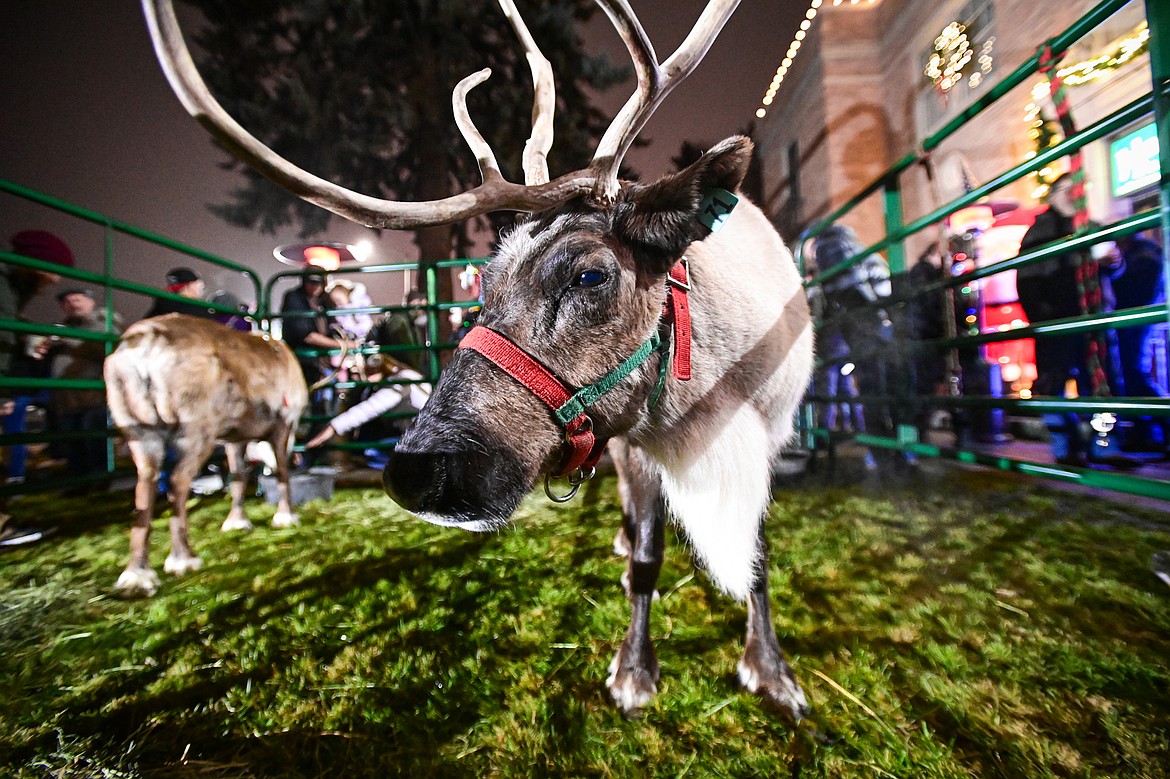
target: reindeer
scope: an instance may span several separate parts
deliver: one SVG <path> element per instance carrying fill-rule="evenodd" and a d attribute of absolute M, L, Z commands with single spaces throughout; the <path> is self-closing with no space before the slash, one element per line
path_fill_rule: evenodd
<path fill-rule="evenodd" d="M 243 450 L 248 441 L 264 440 L 272 444 L 276 457 L 279 497 L 273 527 L 286 527 L 298 524 L 289 499 L 288 457 L 295 428 L 308 399 L 308 391 L 297 360 L 287 345 L 271 338 L 240 332 L 210 319 L 173 314 L 142 320 L 128 328 L 104 364 L 107 398 L 113 421 L 126 438 L 137 472 L 130 559 L 114 588 L 130 595 L 153 595 L 161 584 L 149 561 L 149 537 L 161 466 L 168 446 L 178 449 L 178 459 L 170 475 L 170 494 L 173 510 L 170 526 L 172 548 L 163 570 L 179 575 L 201 568 L 202 562 L 189 545 L 187 507 L 191 481 L 219 441 L 224 444 L 231 476 L 231 508 L 220 530 L 250 530 L 252 526 L 242 508 L 247 483 Z"/>
<path fill-rule="evenodd" d="M 485 302 L 477 326 L 464 338 L 425 407 L 393 453 L 382 477 L 387 493 L 401 505 L 431 523 L 477 531 L 500 530 L 542 475 L 550 498 L 567 499 L 591 474 L 608 440 L 619 473 L 624 535 L 630 544 L 625 578 L 633 617 L 606 679 L 613 700 L 625 713 L 637 714 L 656 694 L 660 671 L 649 633 L 649 613 L 663 556 L 665 522 L 673 517 L 713 581 L 734 599 L 747 602 L 747 637 L 738 673 L 742 684 L 796 720 L 808 712 L 805 697 L 782 653 L 771 621 L 761 524 L 770 500 L 772 466 L 793 432 L 795 409 L 807 385 L 813 361 L 813 333 L 800 278 L 789 253 L 763 213 L 736 192 L 749 163 L 752 143 L 743 137 L 727 138 L 689 167 L 648 185 L 617 180 L 618 164 L 656 106 L 700 61 L 739 0 L 710 0 L 691 33 L 662 65 L 627 0 L 599 0 L 634 59 L 639 85 L 601 140 L 590 166 L 550 180 L 547 165 L 554 102 L 551 69 L 510 0 L 499 0 L 524 47 L 533 74 L 535 98 L 533 132 L 524 151 L 525 185 L 508 182 L 466 108 L 466 92 L 489 77 L 487 69 L 463 79 L 452 92 L 455 121 L 480 163 L 483 181 L 476 189 L 441 200 L 413 204 L 375 199 L 330 184 L 292 165 L 258 142 L 224 112 L 205 87 L 182 41 L 173 13 L 165 0 L 143 0 L 157 53 L 176 93 L 194 116 L 241 159 L 303 198 L 366 226 L 403 229 L 451 222 L 498 209 L 533 214 L 504 237 L 484 271 Z M 549 477 L 568 476 L 570 494 L 555 496 Z"/>

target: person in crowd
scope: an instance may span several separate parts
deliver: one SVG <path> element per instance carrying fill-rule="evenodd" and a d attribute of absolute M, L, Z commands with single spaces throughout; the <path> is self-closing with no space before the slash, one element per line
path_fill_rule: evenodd
<path fill-rule="evenodd" d="M 342 341 L 332 335 L 333 322 L 327 314 L 327 299 L 324 293 L 326 281 L 321 273 L 311 273 L 304 276 L 300 285 L 286 292 L 282 299 L 281 313 L 285 315 L 282 321 L 282 339 L 295 351 L 310 349 L 343 349 Z M 324 377 L 324 366 L 328 365 L 328 357 L 298 355 L 298 360 L 307 383 L 310 387 Z M 309 410 L 311 416 L 320 417 L 329 414 L 333 396 L 329 387 L 311 392 Z M 313 436 L 322 429 L 322 422 L 315 422 L 310 427 L 309 435 Z M 286 316 L 289 314 L 311 314 L 311 316 Z"/>
<path fill-rule="evenodd" d="M 823 424 L 830 431 L 864 432 L 864 414 L 860 404 L 852 401 L 858 394 L 852 364 L 847 359 L 849 348 L 842 335 L 839 324 L 826 321 L 827 306 L 823 289 L 818 284 L 805 287 L 813 320 L 824 324 L 816 332 L 817 354 L 823 364 L 814 374 L 814 381 L 818 394 L 822 394 L 829 399 L 823 417 Z M 806 282 L 815 277 L 818 271 L 811 263 L 805 275 Z"/>
<path fill-rule="evenodd" d="M 299 286 L 285 293 L 282 300 L 281 313 L 286 315 L 312 313 L 312 316 L 285 316 L 282 321 L 282 338 L 293 350 L 314 349 L 340 349 L 342 345 L 340 340 L 330 335 L 333 321 L 327 314 L 327 299 L 324 294 L 325 286 L 325 276 L 315 273 L 305 276 Z M 320 358 L 315 356 L 298 356 L 306 381 L 310 385 L 321 379 L 323 375 Z"/>
<path fill-rule="evenodd" d="M 396 311 L 387 316 L 377 328 L 375 338 L 379 345 L 385 347 L 400 347 L 388 349 L 385 353 L 423 373 L 427 355 L 424 347 L 428 342 L 427 328 L 428 320 L 426 309 L 427 301 L 426 292 L 416 289 L 408 293 L 406 303 L 410 308 L 406 311 Z"/>
<path fill-rule="evenodd" d="M 333 280 L 326 290 L 330 308 L 335 310 L 368 308 L 373 306 L 372 300 L 364 284 L 343 279 Z M 373 316 L 369 313 L 340 314 L 334 313 L 334 325 L 341 329 L 347 339 L 357 344 L 365 343 L 374 325 Z"/>
<path fill-rule="evenodd" d="M 374 319 L 369 312 L 345 313 L 338 312 L 353 309 L 368 309 L 374 305 L 364 284 L 343 279 L 337 279 L 329 283 L 325 291 L 327 309 L 331 310 L 332 324 L 330 333 L 344 343 L 347 352 L 329 356 L 329 363 L 340 381 L 365 380 L 365 356 L 356 350 L 366 343 L 374 326 Z M 347 393 L 340 391 L 338 399 L 341 404 L 345 402 Z"/>
<path fill-rule="evenodd" d="M 891 295 L 890 271 L 887 262 L 877 254 L 870 254 L 853 263 L 851 267 L 822 284 L 826 321 L 831 329 L 836 327 L 848 349 L 849 363 L 853 365 L 858 389 L 861 395 L 879 396 L 888 394 L 889 358 L 894 337 L 892 321 L 881 302 Z M 813 244 L 813 259 L 817 267 L 825 271 L 860 253 L 863 247 L 852 229 L 844 225 L 832 225 L 815 237 Z M 855 414 L 854 427 L 879 435 L 892 436 L 896 421 L 889 403 L 874 403 L 867 407 L 863 418 Z M 866 465 L 871 471 L 877 467 L 871 451 L 866 453 Z M 913 457 L 903 457 L 909 463 Z"/>
<path fill-rule="evenodd" d="M 412 368 L 386 355 L 374 355 L 368 367 L 371 381 L 381 381 L 385 378 L 392 378 L 405 383 L 379 388 L 363 400 L 332 419 L 327 426 L 306 442 L 306 448 L 318 448 L 339 434 L 343 436 L 359 428 L 363 431 L 362 440 L 377 441 L 398 436 L 404 427 L 399 420 L 387 420 L 390 424 L 386 426 L 378 426 L 368 434 L 364 434 L 367 427 L 373 427 L 376 420 L 386 414 L 421 410 L 431 393 L 431 385 L 423 381 L 424 377 Z M 371 454 L 375 466 L 385 464 Z"/>
<path fill-rule="evenodd" d="M 62 281 L 60 274 L 50 271 L 38 270 L 0 263 L 0 319 L 14 320 L 19 318 L 27 305 L 38 295 Z M 13 235 L 11 239 L 12 253 L 65 267 L 74 267 L 75 261 L 72 250 L 63 240 L 48 231 L 40 230 L 26 230 Z M 0 375 L 13 375 L 14 366 L 26 353 L 25 345 L 15 332 L 0 328 Z"/>
<path fill-rule="evenodd" d="M 896 380 L 897 390 L 904 392 L 906 407 L 914 409 L 914 417 L 920 436 L 925 435 L 933 408 L 922 398 L 939 394 L 945 386 L 947 378 L 946 361 L 941 352 L 920 347 L 921 342 L 944 338 L 946 334 L 946 316 L 954 314 L 948 306 L 946 293 L 939 284 L 944 279 L 942 243 L 934 242 L 923 251 L 909 270 L 891 277 L 892 294 L 899 301 L 892 311 L 902 379 Z"/>
<path fill-rule="evenodd" d="M 156 298 L 144 318 L 149 318 L 171 313 L 179 313 L 198 317 L 215 319 L 218 315 L 216 311 L 202 304 L 205 291 L 205 283 L 199 274 L 189 268 L 179 266 L 169 271 L 166 276 L 166 291 L 187 299 L 182 301 L 162 298 Z"/>
<path fill-rule="evenodd" d="M 1163 253 L 1159 244 L 1139 233 L 1118 239 L 1119 265 L 1112 274 L 1113 305 L 1118 310 L 1166 303 L 1163 275 Z M 1139 325 L 1120 329 L 1116 333 L 1120 366 L 1121 394 L 1131 397 L 1168 397 L 1170 389 L 1161 385 L 1153 378 L 1153 325 Z M 1130 421 L 1132 426 L 1125 436 L 1123 450 L 1139 452 L 1165 452 L 1170 440 L 1163 420 L 1147 417 L 1139 417 Z"/>
<path fill-rule="evenodd" d="M 61 274 L 46 270 L 36 270 L 6 263 L 0 265 L 0 319 L 15 320 L 22 318 L 23 311 L 32 300 L 61 281 Z M 48 375 L 45 363 L 37 358 L 35 348 L 44 336 L 22 337 L 9 329 L 0 329 L 0 375 L 44 378 Z M 25 230 L 17 233 L 10 238 L 13 253 L 63 267 L 74 267 L 75 260 L 71 247 L 55 234 L 42 230 Z M 0 418 L 4 434 L 24 433 L 27 410 L 32 403 L 44 404 L 48 399 L 48 392 L 42 391 L 38 393 L 19 392 L 0 398 Z M 8 447 L 8 481 L 20 481 L 24 479 L 27 457 L 26 447 L 18 444 Z"/>
<path fill-rule="evenodd" d="M 217 290 L 211 297 L 211 302 L 221 306 L 230 307 L 234 312 L 215 311 L 215 317 L 217 321 L 233 329 L 243 332 L 251 332 L 253 328 L 251 319 L 248 314 L 248 306 L 234 293 L 224 290 Z"/>
<path fill-rule="evenodd" d="M 1078 267 L 1091 260 L 1086 249 L 1062 252 L 1041 262 L 1018 269 L 1016 282 L 1019 300 L 1030 323 L 1034 324 L 1081 315 L 1081 297 L 1076 278 Z M 1036 381 L 1032 388 L 1033 396 L 1091 396 L 1093 391 L 1087 363 L 1088 347 L 1084 334 L 1045 334 L 1035 339 Z M 1129 468 L 1139 463 L 1116 454 L 1096 452 L 1092 440 L 1083 431 L 1081 418 L 1078 414 L 1048 412 L 1044 416 L 1052 446 L 1053 458 L 1060 464 L 1083 466 L 1093 462 Z M 1071 191 L 1074 182 L 1067 172 L 1055 180 L 1046 196 L 1048 208 L 1039 213 L 1021 241 L 1021 253 L 1074 234 L 1075 206 Z"/>
<path fill-rule="evenodd" d="M 38 295 L 61 282 L 61 274 L 48 270 L 37 270 L 0 262 L 0 319 L 18 320 L 29 303 Z M 17 232 L 10 239 L 12 253 L 63 267 L 74 267 L 75 256 L 68 244 L 55 234 L 44 230 L 35 229 Z M 36 359 L 35 340 L 25 340 L 9 329 L 0 329 L 0 376 L 44 376 L 44 362 Z M 36 395 L 18 394 L 0 398 L 0 423 L 5 434 L 23 433 L 28 408 L 34 401 L 45 402 L 49 393 L 43 392 Z M 0 510 L 0 544 L 9 545 L 32 542 L 42 537 L 46 530 L 17 526 L 6 512 Z M 24 480 L 27 452 L 24 445 L 8 446 L 7 481 L 15 482 Z"/>
<path fill-rule="evenodd" d="M 47 339 L 38 347 L 38 353 L 49 363 L 49 376 L 61 379 L 101 379 L 106 350 L 104 342 L 63 337 Z M 107 427 L 107 412 L 105 394 L 102 390 L 62 389 L 51 393 L 52 425 L 56 432 L 64 433 L 105 431 Z M 60 324 L 69 328 L 98 332 L 107 332 L 107 311 L 98 305 L 91 290 L 83 288 L 70 288 L 56 295 L 63 314 Z M 63 442 L 58 451 L 68 461 L 70 476 L 86 475 L 106 470 L 106 437 L 88 437 L 74 441 Z M 121 317 L 115 312 L 110 323 L 114 334 L 123 330 Z"/>

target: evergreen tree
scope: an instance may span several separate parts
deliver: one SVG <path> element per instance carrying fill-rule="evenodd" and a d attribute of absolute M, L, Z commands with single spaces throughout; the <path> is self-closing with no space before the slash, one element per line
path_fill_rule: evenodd
<path fill-rule="evenodd" d="M 439 199 L 479 184 L 477 162 L 459 134 L 451 113 L 451 91 L 460 79 L 486 66 L 492 68 L 492 78 L 468 95 L 471 116 L 497 154 L 504 174 L 521 182 L 520 154 L 531 131 L 532 83 L 522 47 L 496 3 L 479 0 L 185 0 L 207 19 L 193 37 L 201 73 L 220 102 L 248 131 L 287 160 L 322 178 L 370 196 L 410 201 Z M 597 10 L 593 0 L 518 0 L 517 6 L 554 71 L 556 82 L 555 142 L 548 158 L 552 176 L 586 165 L 609 119 L 590 103 L 590 93 L 604 90 L 627 77 L 629 68 L 616 68 L 606 57 L 586 53 L 577 30 Z M 297 224 L 302 238 L 323 232 L 333 214 L 296 198 L 231 157 L 224 165 L 242 171 L 245 183 L 212 211 L 230 223 L 271 233 L 284 225 Z M 468 224 L 419 230 L 415 240 L 425 261 L 444 259 L 469 242 Z"/>

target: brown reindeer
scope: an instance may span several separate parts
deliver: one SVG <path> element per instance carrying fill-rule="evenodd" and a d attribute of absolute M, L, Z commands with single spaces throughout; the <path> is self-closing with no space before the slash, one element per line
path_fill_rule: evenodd
<path fill-rule="evenodd" d="M 142 320 L 126 330 L 103 366 L 111 417 L 125 437 L 137 470 L 130 559 L 114 587 L 128 594 L 154 595 L 160 582 L 149 561 L 149 537 L 161 466 L 168 447 L 174 447 L 179 455 L 169 478 L 173 512 L 170 523 L 172 547 L 163 567 L 167 573 L 181 574 L 198 569 L 203 561 L 192 551 L 188 539 L 187 503 L 191 482 L 218 442 L 224 444 L 231 476 L 231 508 L 221 527 L 223 531 L 252 529 L 242 507 L 246 486 L 244 447 L 251 440 L 269 441 L 276 453 L 279 500 L 272 526 L 285 527 L 298 523 L 289 499 L 288 455 L 297 423 L 309 396 L 298 362 L 286 344 L 267 337 L 239 332 L 212 320 L 175 314 Z"/>
<path fill-rule="evenodd" d="M 771 622 L 761 524 L 769 502 L 772 466 L 792 434 L 794 413 L 812 368 L 813 338 L 806 301 L 791 255 L 760 210 L 735 193 L 750 161 L 751 143 L 743 137 L 727 138 L 686 169 L 647 185 L 618 181 L 618 164 L 656 105 L 697 65 L 738 1 L 711 0 L 680 49 L 661 65 L 627 0 L 597 0 L 617 27 L 634 60 L 640 86 L 616 117 L 588 167 L 550 181 L 544 157 L 551 145 L 552 81 L 548 66 L 510 0 L 500 0 L 526 50 L 535 83 L 534 131 L 524 153 L 525 186 L 505 181 L 492 152 L 469 118 L 464 95 L 490 72 L 471 75 L 453 91 L 456 122 L 481 163 L 483 185 L 439 202 L 406 203 L 378 200 L 337 187 L 302 171 L 265 148 L 225 114 L 203 85 L 183 44 L 172 13 L 163 0 L 143 0 L 161 62 L 187 109 L 250 165 L 307 200 L 368 226 L 404 228 L 461 220 L 493 209 L 536 212 L 504 238 L 484 272 L 485 303 L 477 326 L 465 337 L 430 399 L 391 457 L 383 478 L 390 497 L 428 521 L 480 532 L 501 528 L 541 476 L 568 475 L 572 489 L 590 476 L 607 440 L 618 468 L 629 559 L 625 578 L 632 605 L 632 622 L 606 680 L 614 701 L 626 712 L 636 712 L 654 696 L 660 672 L 649 634 L 649 611 L 662 558 L 667 517 L 680 524 L 700 562 L 719 587 L 748 606 L 747 641 L 738 672 L 742 683 L 796 719 L 807 712 L 805 697 L 783 657 Z"/>

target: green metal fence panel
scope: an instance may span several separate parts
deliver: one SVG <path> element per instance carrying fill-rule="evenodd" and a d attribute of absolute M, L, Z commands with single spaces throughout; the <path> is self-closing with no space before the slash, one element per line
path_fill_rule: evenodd
<path fill-rule="evenodd" d="M 105 228 L 102 272 L 65 267 L 0 250 L 0 263 L 61 274 L 65 278 L 102 288 L 107 317 L 105 333 L 14 319 L 0 319 L 0 329 L 22 334 L 69 338 L 104 344 L 107 355 L 118 339 L 113 318 L 113 293 L 118 290 L 162 299 L 184 301 L 188 298 L 118 277 L 113 235 L 124 234 L 244 275 L 255 288 L 256 306 L 247 313 L 263 331 L 270 331 L 272 322 L 288 316 L 314 316 L 310 312 L 287 315 L 272 309 L 273 286 L 288 278 L 296 278 L 320 270 L 313 268 L 284 271 L 262 283 L 253 269 L 8 181 L 0 179 L 0 191 Z M 423 263 L 415 262 L 356 266 L 339 269 L 335 274 L 376 274 L 410 272 L 423 272 L 427 294 L 427 344 L 415 347 L 361 346 L 353 351 L 366 356 L 407 348 L 425 353 L 429 376 L 420 381 L 435 381 L 442 366 L 442 352 L 452 350 L 457 344 L 441 341 L 441 315 L 454 308 L 476 305 L 477 301 L 446 301 L 438 299 L 438 273 L 452 268 L 481 265 L 487 260 L 476 258 Z M 49 479 L 35 483 L 0 484 L 0 496 L 36 491 L 60 489 L 118 475 L 131 475 L 130 469 L 116 470 L 114 442 L 117 433 L 107 426 L 106 430 L 79 433 L 23 432 L 0 434 L 0 447 L 19 447 L 57 442 L 66 443 L 101 437 L 108 440 L 106 473 L 86 477 Z M 105 390 L 102 380 L 0 376 L 0 391 L 4 394 L 51 392 L 66 390 Z M 331 389 L 341 392 L 421 382 L 417 380 L 390 377 L 378 382 L 352 380 L 332 382 Z M 391 305 L 326 311 L 329 316 L 364 313 L 383 314 L 409 310 L 407 306 Z M 385 448 L 392 443 L 355 442 L 330 444 L 330 448 L 342 449 Z M 340 350 L 297 350 L 298 356 L 323 356 L 340 354 Z M 228 314 L 240 313 L 230 307 L 206 301 L 207 307 Z M 385 415 L 391 418 L 409 418 L 413 413 Z M 321 421 L 306 413 L 303 422 Z"/>
<path fill-rule="evenodd" d="M 442 340 L 441 315 L 452 309 L 479 305 L 477 300 L 447 301 L 438 298 L 438 273 L 456 268 L 481 265 L 487 262 L 483 257 L 425 262 L 416 262 L 346 267 L 331 272 L 332 275 L 373 274 L 416 272 L 422 275 L 427 302 L 421 307 L 426 315 L 425 342 L 420 345 L 391 345 L 363 344 L 346 350 L 346 354 L 366 357 L 381 354 L 423 353 L 425 361 L 422 380 L 390 375 L 375 382 L 345 379 L 330 381 L 323 391 L 340 393 L 432 382 L 436 381 L 443 365 L 443 355 L 458 346 L 455 342 Z M 306 318 L 320 315 L 313 312 L 284 312 L 275 310 L 273 291 L 278 284 L 314 273 L 321 273 L 320 269 L 310 267 L 285 271 L 273 275 L 264 285 L 261 298 L 263 303 L 256 315 L 266 331 L 272 331 L 272 323 L 290 318 Z M 327 309 L 322 313 L 330 317 L 346 314 L 393 314 L 412 311 L 415 307 L 404 305 L 379 305 L 361 308 Z M 343 442 L 331 441 L 321 448 L 341 451 L 391 448 L 398 442 L 392 437 L 382 441 Z M 297 357 L 343 357 L 343 349 L 318 349 L 302 348 L 294 350 Z M 302 417 L 302 422 L 315 426 L 332 418 L 333 413 L 314 413 L 310 411 Z M 416 412 L 382 414 L 380 419 L 410 419 Z M 293 450 L 303 452 L 305 447 L 302 441 Z"/>
<path fill-rule="evenodd" d="M 237 272 L 247 278 L 259 297 L 260 285 L 257 275 L 250 268 L 88 209 L 80 207 L 10 181 L 0 179 L 0 192 L 35 204 L 77 220 L 98 225 L 103 229 L 103 252 L 101 272 L 62 266 L 0 250 L 0 265 L 51 272 L 65 279 L 100 288 L 106 313 L 104 332 L 92 331 L 13 319 L 0 319 L 0 330 L 21 334 L 55 337 L 102 343 L 107 355 L 118 339 L 114 317 L 113 292 L 118 291 L 180 301 L 187 299 L 169 292 L 121 278 L 117 275 L 118 259 L 114 247 L 114 235 L 124 235 L 193 259 Z M 5 448 L 11 464 L 16 447 L 59 443 L 67 446 L 87 439 L 102 438 L 107 439 L 105 472 L 52 478 L 35 483 L 23 481 L 23 474 L 9 474 L 8 483 L 0 485 L 0 496 L 36 491 L 57 490 L 103 481 L 117 475 L 130 475 L 129 468 L 118 469 L 113 442 L 115 434 L 107 424 L 106 429 L 83 432 L 10 432 L 0 435 L 0 447 Z M 0 376 L 0 391 L 5 396 L 21 398 L 49 396 L 50 401 L 54 393 L 72 390 L 104 390 L 104 382 L 99 379 L 77 379 Z M 227 313 L 237 313 L 234 309 L 207 301 L 208 308 Z"/>
<path fill-rule="evenodd" d="M 937 281 L 923 288 L 868 303 L 859 310 L 876 311 L 906 304 L 913 295 L 936 292 L 954 295 L 972 289 L 973 283 L 1003 272 L 1042 263 L 1069 252 L 1153 228 L 1162 230 L 1165 279 L 1170 282 L 1170 119 L 1170 3 L 1146 0 L 1152 90 L 1050 147 L 992 177 L 988 182 L 906 223 L 902 210 L 901 177 L 949 138 L 1038 72 L 1046 46 L 1058 57 L 1127 4 L 1127 0 L 1105 0 L 1052 39 L 1039 45 L 1035 54 L 889 168 L 841 206 L 807 228 L 794 244 L 798 265 L 805 267 L 804 253 L 811 240 L 873 196 L 880 193 L 885 216 L 885 237 L 830 267 L 819 267 L 806 284 L 811 293 L 828 285 L 872 254 L 884 252 L 893 274 L 905 269 L 905 239 L 941 223 L 956 212 L 987 199 L 994 192 L 1096 141 L 1111 136 L 1152 114 L 1161 148 L 1159 206 L 1077 235 L 1040 246 L 998 262 Z M 857 403 L 867 409 L 889 410 L 897 403 L 917 408 L 944 408 L 954 413 L 980 411 L 1033 415 L 1065 413 L 1097 416 L 1105 421 L 1138 415 L 1162 419 L 1170 418 L 1170 397 L 1010 397 L 970 391 L 956 394 L 963 381 L 958 352 L 1023 338 L 1041 339 L 1064 335 L 1116 331 L 1170 322 L 1170 311 L 1166 303 L 1004 328 L 1000 331 L 969 333 L 874 349 L 895 349 L 902 358 L 923 353 L 947 356 L 952 391 L 949 395 L 908 397 L 906 393 L 828 397 L 811 390 L 799 417 L 804 445 L 814 449 L 834 447 L 842 436 L 818 424 L 818 409 L 828 405 Z M 861 445 L 977 464 L 1137 495 L 1170 500 L 1170 479 L 1154 479 L 1117 472 L 1101 471 L 1000 456 L 991 448 L 940 447 L 919 440 L 914 425 L 896 424 L 889 434 L 853 433 L 852 440 Z M 846 365 L 874 357 L 873 353 L 845 351 L 817 361 L 819 367 Z M 821 333 L 843 325 L 857 311 L 824 317 L 815 324 Z"/>

